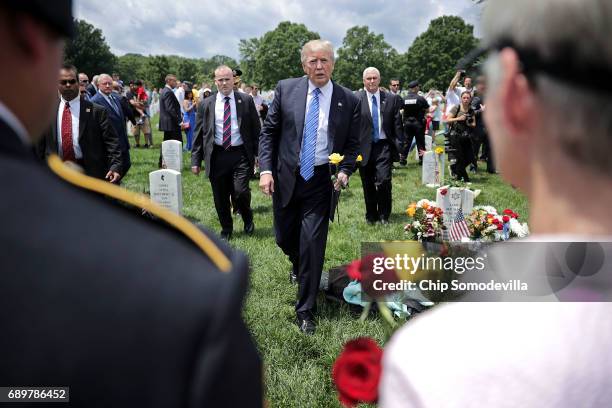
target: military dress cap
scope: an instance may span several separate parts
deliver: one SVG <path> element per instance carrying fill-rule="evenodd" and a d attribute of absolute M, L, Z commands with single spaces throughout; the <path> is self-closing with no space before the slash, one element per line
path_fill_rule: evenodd
<path fill-rule="evenodd" d="M 44 0 L 2 0 L 2 8 L 29 15 L 37 19 L 62 35 L 72 38 L 74 35 L 74 26 L 72 12 L 72 0 L 56 0 L 52 1 Z"/>
<path fill-rule="evenodd" d="M 419 82 L 418 80 L 414 80 L 414 81 L 409 82 L 407 86 L 409 87 L 407 88 L 414 88 L 419 86 Z"/>

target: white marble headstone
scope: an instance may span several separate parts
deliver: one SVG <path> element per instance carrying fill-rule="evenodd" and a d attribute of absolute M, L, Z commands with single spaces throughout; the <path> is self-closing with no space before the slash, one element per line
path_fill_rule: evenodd
<path fill-rule="evenodd" d="M 168 209 L 178 214 L 181 214 L 183 202 L 182 191 L 181 173 L 175 170 L 169 169 L 162 169 L 149 173 L 150 193 L 151 200 L 159 205 Z"/>
<path fill-rule="evenodd" d="M 424 154 L 423 158 L 422 173 L 422 184 L 426 185 L 429 187 L 435 187 L 439 186 L 443 184 L 444 176 L 444 169 L 445 155 L 438 155 L 433 151 L 429 151 Z"/>
<path fill-rule="evenodd" d="M 437 189 L 436 202 L 441 209 L 442 207 L 444 223 L 449 229 L 457 214 L 459 208 L 462 208 L 463 213 L 466 217 L 473 211 L 474 193 L 470 190 L 465 188 L 444 186 Z M 444 190 L 448 191 L 444 195 L 440 192 Z"/>
<path fill-rule="evenodd" d="M 169 140 L 162 142 L 162 161 L 166 169 L 170 169 L 175 170 L 179 172 L 182 170 L 182 142 L 175 140 Z"/>
<path fill-rule="evenodd" d="M 433 142 L 433 138 L 429 135 L 425 135 L 425 150 L 428 151 L 432 150 Z"/>

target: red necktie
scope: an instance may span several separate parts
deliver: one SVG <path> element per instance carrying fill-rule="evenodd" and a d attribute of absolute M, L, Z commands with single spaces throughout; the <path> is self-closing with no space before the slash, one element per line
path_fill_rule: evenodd
<path fill-rule="evenodd" d="M 62 149 L 62 156 L 64 161 L 76 161 L 73 145 L 72 130 L 72 123 L 70 107 L 68 102 L 66 102 L 62 117 L 61 127 Z"/>
<path fill-rule="evenodd" d="M 227 150 L 231 147 L 231 107 L 229 102 L 230 98 L 225 96 L 224 110 L 223 133 L 222 147 Z"/>

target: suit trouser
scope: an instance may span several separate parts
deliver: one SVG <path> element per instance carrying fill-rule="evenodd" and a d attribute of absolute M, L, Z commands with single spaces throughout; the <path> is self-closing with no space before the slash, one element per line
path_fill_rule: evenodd
<path fill-rule="evenodd" d="M 163 141 L 172 140 L 183 141 L 182 136 L 181 130 L 179 129 L 180 130 L 170 131 L 164 131 Z M 161 168 L 162 164 L 162 156 L 161 143 L 160 145 L 160 151 L 159 162 L 158 167 Z"/>
<path fill-rule="evenodd" d="M 323 267 L 329 222 L 329 216 L 332 188 L 329 165 L 315 166 L 315 174 L 310 180 L 306 181 L 298 174 L 296 178 L 296 183 L 292 198 L 286 207 L 282 207 L 276 195 L 273 201 L 276 242 L 293 264 L 293 270 L 298 279 L 298 297 L 295 308 L 298 318 L 312 318 L 316 310 L 316 299 L 318 291 Z"/>
<path fill-rule="evenodd" d="M 408 121 L 404 123 L 404 131 L 405 143 L 402 150 L 403 157 L 406 158 L 408 157 L 410 147 L 412 143 L 413 138 L 416 139 L 417 148 L 419 152 L 425 149 L 425 137 L 424 133 L 425 129 L 423 124 L 419 122 Z M 419 160 L 422 161 L 422 157 L 419 153 Z"/>
<path fill-rule="evenodd" d="M 233 230 L 233 222 L 231 208 L 230 197 L 233 197 L 233 203 L 239 211 L 246 226 L 253 221 L 253 214 L 250 206 L 251 200 L 251 195 L 249 183 L 254 167 L 250 164 L 243 146 L 230 147 L 229 151 L 218 145 L 214 145 L 211 157 L 210 179 L 216 211 L 222 228 L 222 232 L 230 234 Z"/>
<path fill-rule="evenodd" d="M 392 198 L 392 185 L 391 181 L 392 167 L 391 153 L 388 140 L 384 139 L 372 144 L 370 156 L 366 165 L 359 168 L 363 188 L 366 210 L 366 219 L 371 222 L 389 218 L 391 212 Z"/>

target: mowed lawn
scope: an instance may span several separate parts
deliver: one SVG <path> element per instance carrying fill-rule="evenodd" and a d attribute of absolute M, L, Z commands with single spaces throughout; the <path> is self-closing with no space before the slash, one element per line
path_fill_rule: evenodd
<path fill-rule="evenodd" d="M 317 330 L 315 336 L 306 336 L 300 333 L 294 323 L 294 307 L 296 288 L 288 280 L 290 263 L 275 243 L 273 229 L 271 200 L 259 192 L 257 180 L 252 180 L 251 187 L 256 229 L 252 237 L 245 236 L 242 231 L 243 224 L 240 217 L 235 218 L 232 246 L 247 253 L 251 263 L 250 289 L 244 313 L 245 319 L 254 337 L 265 365 L 266 397 L 271 407 L 339 407 L 331 378 L 331 367 L 344 342 L 358 336 L 371 336 L 383 345 L 387 329 L 380 317 L 370 317 L 362 323 L 346 307 L 330 303 L 320 296 Z M 360 179 L 358 174 L 351 178 L 349 189 L 342 193 L 340 204 L 340 223 L 335 222 L 330 225 L 324 269 L 346 263 L 359 257 L 361 241 L 396 240 L 404 239 L 403 227 L 407 219 L 405 211 L 409 203 L 424 198 L 435 200 L 435 190 L 421 185 L 420 167 L 412 159 L 406 167 L 395 167 L 393 171 L 393 212 L 388 226 L 370 226 L 365 223 L 365 209 Z M 214 207 L 210 184 L 203 174 L 198 177 L 190 173 L 190 154 L 184 154 L 183 186 L 184 216 L 217 232 L 220 228 Z M 485 163 L 479 163 L 480 172 L 472 177 L 472 189 L 481 189 L 482 193 L 475 201 L 475 205 L 493 205 L 500 211 L 508 207 L 518 212 L 523 222 L 528 220 L 527 203 L 523 195 L 502 180 L 499 175 L 489 175 L 484 171 Z M 148 194 L 148 172 L 157 170 L 161 133 L 154 130 L 155 149 L 131 149 L 132 167 L 123 183 L 124 187 L 137 192 Z M 157 130 L 157 121 L 153 120 L 153 128 Z M 416 344 L 409 347 L 422 347 Z"/>

